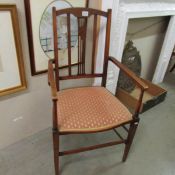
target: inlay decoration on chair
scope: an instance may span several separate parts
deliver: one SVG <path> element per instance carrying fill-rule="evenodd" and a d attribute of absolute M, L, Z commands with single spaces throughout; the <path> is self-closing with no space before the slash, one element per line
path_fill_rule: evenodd
<path fill-rule="evenodd" d="M 128 155 L 139 121 L 139 113 L 144 92 L 148 87 L 136 75 L 114 58 L 109 56 L 111 21 L 111 16 L 112 12 L 110 9 L 106 12 L 89 8 L 70 8 L 56 11 L 56 8 L 53 8 L 53 20 L 54 42 L 54 60 L 49 60 L 48 80 L 51 90 L 53 105 L 53 146 L 54 152 L 55 174 L 60 175 L 59 162 L 61 156 L 102 148 L 119 144 L 125 144 L 125 148 L 123 158 L 122 160 L 125 161 Z M 106 89 L 108 63 L 111 62 L 133 80 L 137 86 L 141 89 L 138 103 L 133 113 L 130 112 L 124 104 L 122 104 L 118 98 Z M 60 150 L 60 136 L 70 134 L 83 134 L 100 132 L 104 132 L 109 130 L 114 130 L 114 131 L 120 139 L 112 141 L 108 143 L 90 146 L 72 150 Z M 61 75 L 59 68 L 59 60 L 58 37 L 59 32 L 58 31 L 57 21 L 60 16 L 67 16 L 67 28 L 68 68 L 64 70 L 67 71 L 67 75 Z M 96 64 L 97 41 L 98 35 L 98 28 L 97 26 L 99 17 L 107 20 L 105 25 L 106 33 L 104 55 L 101 59 L 105 61 L 102 68 L 102 72 L 96 72 L 95 67 L 99 64 Z M 60 90 L 60 82 L 68 80 L 84 79 L 86 78 L 101 78 L 101 86 L 89 87 L 80 87 L 69 89 Z M 71 36 L 71 22 L 72 16 L 77 19 L 78 29 L 78 42 L 77 65 L 73 65 L 72 61 Z M 88 22 L 90 18 L 94 20 L 92 28 L 92 53 L 86 53 L 86 46 Z M 117 130 L 118 127 L 122 127 L 127 133 L 127 138 L 123 138 Z M 87 59 L 92 65 L 87 67 Z M 129 124 L 129 128 L 125 127 Z"/>

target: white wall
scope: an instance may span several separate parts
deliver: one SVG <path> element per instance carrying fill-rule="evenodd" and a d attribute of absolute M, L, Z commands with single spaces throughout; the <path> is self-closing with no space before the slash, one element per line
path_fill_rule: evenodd
<path fill-rule="evenodd" d="M 5 147 L 18 141 L 26 137 L 38 132 L 51 126 L 52 122 L 52 102 L 50 96 L 50 90 L 47 83 L 47 74 L 31 77 L 30 66 L 27 34 L 26 23 L 24 5 L 24 0 L 0 0 L 0 3 L 4 4 L 11 3 L 16 4 L 18 9 L 20 28 L 21 36 L 24 58 L 25 67 L 28 84 L 28 88 L 26 91 L 12 95 L 8 96 L 0 97 L 0 149 Z M 92 81 L 85 82 L 84 80 L 80 81 L 67 81 L 62 87 L 71 87 L 79 85 L 81 86 L 86 85 L 92 82 Z M 96 4 L 90 4 L 95 6 Z M 21 120 L 16 120 L 16 118 Z"/>
<path fill-rule="evenodd" d="M 30 68 L 29 56 L 28 45 L 26 25 L 25 16 L 24 5 L 24 1 L 18 0 L 6 0 L 5 3 L 15 3 L 17 6 L 19 15 L 19 19 L 21 36 L 23 51 L 24 56 L 25 68 L 27 76 L 28 86 L 28 90 L 14 95 L 4 97 L 0 97 L 0 121 L 1 119 L 0 126 L 0 149 L 19 140 L 25 137 L 35 133 L 50 126 L 51 126 L 51 109 L 50 92 L 47 83 L 47 76 L 43 75 L 34 77 L 31 77 Z M 15 122 L 13 120 L 19 117 L 24 119 Z M 4 3 L 4 1 L 0 0 L 0 3 Z"/>
<path fill-rule="evenodd" d="M 146 18 L 130 19 L 128 25 L 128 29 L 126 39 L 126 41 L 132 40 L 134 44 L 134 45 L 138 50 L 140 53 L 142 64 L 141 78 L 147 79 L 151 81 L 152 81 L 153 76 L 155 71 L 162 47 L 165 35 L 169 22 L 169 17 L 152 17 L 150 18 Z M 134 35 L 130 35 L 134 33 L 137 33 Z"/>
<path fill-rule="evenodd" d="M 108 9 L 112 9 L 112 15 L 111 32 L 110 48 L 110 52 L 109 55 L 114 55 L 114 53 L 116 49 L 115 41 L 114 41 L 112 36 L 113 36 L 116 34 L 117 30 L 116 26 L 115 28 L 117 21 L 117 14 L 118 10 L 119 0 L 111 0 L 105 1 L 107 0 L 102 0 L 102 10 L 107 11 Z M 106 21 L 105 19 L 101 19 L 101 27 L 98 44 L 98 49 L 99 51 L 97 55 L 97 60 L 98 64 L 96 64 L 96 72 L 102 72 L 103 67 L 104 51 L 104 47 L 106 31 Z M 113 78 L 117 75 L 117 71 L 116 73 L 115 70 L 114 65 L 110 64 L 109 63 L 108 72 L 107 88 L 112 92 L 113 92 L 114 86 L 114 82 Z M 100 85 L 101 81 L 101 79 L 96 79 L 94 83 L 94 85 Z M 110 74 L 110 79 L 109 77 Z"/>

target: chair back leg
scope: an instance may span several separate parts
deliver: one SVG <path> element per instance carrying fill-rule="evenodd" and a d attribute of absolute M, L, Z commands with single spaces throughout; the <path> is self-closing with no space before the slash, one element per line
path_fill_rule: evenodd
<path fill-rule="evenodd" d="M 125 144 L 125 148 L 122 161 L 125 162 L 127 158 L 128 154 L 130 150 L 131 145 L 133 141 L 135 135 L 139 122 L 138 120 L 137 122 L 135 122 L 131 124 L 130 125 L 129 131 L 128 134 L 127 140 Z"/>
<path fill-rule="evenodd" d="M 54 155 L 54 163 L 55 171 L 55 175 L 59 175 L 60 174 L 59 171 L 59 134 L 58 133 L 53 131 L 53 141 Z"/>

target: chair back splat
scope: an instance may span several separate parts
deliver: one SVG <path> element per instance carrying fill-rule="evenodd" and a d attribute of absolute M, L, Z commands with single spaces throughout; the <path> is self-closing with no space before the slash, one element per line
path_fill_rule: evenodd
<path fill-rule="evenodd" d="M 110 39 L 111 17 L 111 9 L 106 12 L 89 8 L 70 8 L 57 11 L 55 7 L 53 7 L 53 22 L 54 44 L 54 53 L 55 73 L 57 90 L 59 91 L 59 81 L 64 80 L 86 78 L 93 78 L 97 77 L 102 78 L 102 86 L 106 87 L 106 82 L 108 63 L 109 51 Z M 104 64 L 102 72 L 98 73 L 95 72 L 97 45 L 98 34 L 99 30 L 98 25 L 98 18 L 100 17 L 106 19 L 106 34 L 104 54 Z M 93 25 L 91 33 L 92 33 L 92 44 L 90 44 L 91 49 L 87 50 L 87 35 L 90 35 L 88 28 L 90 17 L 95 21 L 91 24 Z M 64 67 L 67 71 L 67 75 L 61 75 L 59 71 L 59 67 Z M 67 53 L 67 62 L 62 63 L 62 58 L 61 58 L 63 54 L 59 52 Z M 60 43 L 64 41 L 64 45 Z M 87 57 L 86 54 L 88 50 L 88 55 Z"/>

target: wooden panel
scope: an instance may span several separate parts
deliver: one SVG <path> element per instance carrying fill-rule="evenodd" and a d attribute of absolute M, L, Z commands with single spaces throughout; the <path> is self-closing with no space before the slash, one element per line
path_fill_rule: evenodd
<path fill-rule="evenodd" d="M 108 63 L 109 52 L 110 42 L 110 37 L 111 23 L 111 19 L 112 11 L 110 8 L 108 11 L 107 23 L 106 30 L 106 40 L 105 47 L 104 60 L 103 75 L 104 73 L 102 81 L 102 86 L 104 86 L 105 88 L 106 84 L 107 75 Z"/>
<path fill-rule="evenodd" d="M 69 76 L 71 76 L 71 24 L 70 19 L 71 21 L 70 16 L 70 14 L 67 14 L 67 25 L 68 39 L 68 65 L 69 69 L 68 67 L 69 72 Z"/>
<path fill-rule="evenodd" d="M 56 9 L 57 8 L 53 7 L 53 26 L 54 40 L 54 53 L 55 67 L 55 77 L 57 77 L 56 80 L 57 90 L 59 90 L 59 65 L 58 50 L 58 42 L 57 35 L 58 37 L 57 30 L 57 22 Z"/>
<path fill-rule="evenodd" d="M 143 82 L 147 83 L 148 87 L 149 86 L 148 90 L 144 93 L 142 103 L 140 104 L 141 106 L 140 112 L 144 112 L 154 106 L 158 104 L 163 101 L 164 101 L 165 97 L 166 97 L 167 91 L 158 86 L 153 84 L 147 80 L 144 80 L 142 79 Z M 116 94 L 117 98 L 130 108 L 133 109 L 135 109 L 138 104 L 139 100 L 139 97 L 141 92 L 139 89 L 138 93 L 135 93 L 134 95 L 125 91 L 120 88 L 118 88 Z M 151 96 L 148 98 L 147 99 L 147 94 Z M 152 99 L 151 97 L 152 95 Z M 138 96 L 135 96 L 136 95 Z"/>
<path fill-rule="evenodd" d="M 103 12 L 103 11 L 86 8 L 68 8 L 70 9 L 65 9 L 56 11 L 56 16 L 63 15 L 61 14 L 66 14 L 67 16 L 67 22 L 68 42 L 68 76 L 60 77 L 59 76 L 58 66 L 59 64 L 58 60 L 55 60 L 56 68 L 56 73 L 57 81 L 62 80 L 76 79 L 83 78 L 89 78 L 102 77 L 106 83 L 107 69 L 109 49 L 110 35 L 111 15 L 111 9 L 107 12 Z M 101 17 L 99 16 L 103 16 L 107 18 L 106 34 L 105 51 L 105 67 L 105 75 L 104 77 L 104 73 L 100 74 L 94 74 L 95 72 L 95 62 L 97 43 L 97 37 L 98 21 L 98 17 Z M 78 51 L 78 56 L 77 61 L 78 59 L 77 73 L 76 75 L 72 75 L 71 53 L 71 22 L 70 22 L 72 14 L 76 16 L 77 16 L 78 22 Z M 93 46 L 92 52 L 88 53 L 92 56 L 92 61 L 90 67 L 92 69 L 90 74 L 86 74 L 85 66 L 86 60 L 85 62 L 86 52 L 86 44 L 87 26 L 88 18 L 92 15 L 94 15 L 94 26 L 92 31 L 93 33 L 93 41 L 92 48 Z M 58 42 L 56 39 L 57 32 L 55 26 L 54 29 L 54 39 L 55 45 L 54 49 L 56 50 L 56 44 L 58 44 Z M 58 57 L 58 54 L 55 50 L 55 58 Z M 56 27 L 56 17 L 54 17 L 55 21 L 55 25 Z M 81 13 L 81 16 L 78 15 Z M 86 58 L 89 59 L 89 56 Z M 58 85 L 59 87 L 59 83 L 57 83 Z"/>
<path fill-rule="evenodd" d="M 77 18 L 78 22 L 78 63 L 82 62 L 81 61 L 81 57 L 80 46 L 81 43 L 80 42 L 81 39 L 80 34 L 80 18 Z M 78 64 L 78 76 L 80 73 L 80 64 Z"/>
<path fill-rule="evenodd" d="M 125 91 L 121 89 L 117 89 L 116 96 L 122 103 L 131 109 L 135 109 L 137 104 L 138 100 L 133 97 L 128 93 Z"/>
<path fill-rule="evenodd" d="M 94 18 L 93 34 L 93 38 L 92 53 L 92 63 L 91 70 L 92 74 L 94 74 L 95 64 L 95 58 L 97 43 L 97 23 L 98 25 L 97 20 L 97 15 L 95 15 Z"/>
<path fill-rule="evenodd" d="M 86 33 L 85 22 L 83 18 L 78 18 L 78 28 L 79 26 L 78 31 L 78 37 L 79 35 L 78 46 L 79 47 L 78 50 L 79 54 L 78 55 L 78 59 L 81 64 L 79 64 L 78 71 L 78 75 L 83 74 L 83 70 L 84 66 L 83 68 L 85 58 L 83 54 L 86 52 L 82 50 L 86 49 L 84 47 L 84 42 L 86 39 Z"/>
<path fill-rule="evenodd" d="M 156 96 L 162 94 L 166 92 L 166 90 L 154 84 L 147 80 L 142 79 L 143 83 L 144 81 L 146 85 L 147 84 L 149 88 L 148 88 L 147 92 L 154 96 Z"/>
<path fill-rule="evenodd" d="M 86 19 L 88 18 L 84 19 L 84 23 L 83 27 L 84 33 L 83 31 L 84 35 L 82 41 L 82 47 L 83 45 L 82 50 L 82 63 L 83 61 L 82 68 L 82 74 L 85 74 L 85 65 L 86 61 L 85 63 L 86 53 L 86 41 L 87 31 L 87 27 L 88 19 Z"/>

